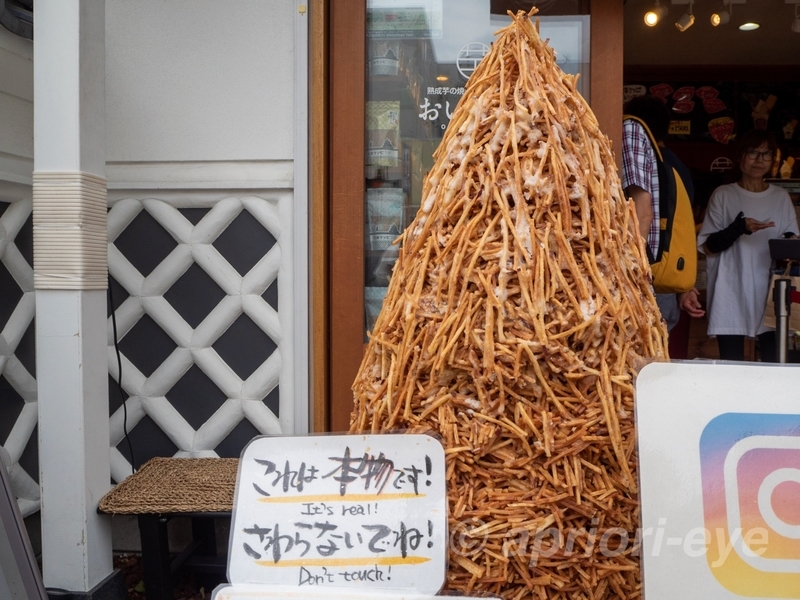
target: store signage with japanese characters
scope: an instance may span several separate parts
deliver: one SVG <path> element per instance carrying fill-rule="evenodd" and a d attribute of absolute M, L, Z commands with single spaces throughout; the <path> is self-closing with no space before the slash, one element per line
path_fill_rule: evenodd
<path fill-rule="evenodd" d="M 423 97 L 423 102 L 419 106 L 420 111 L 418 117 L 424 121 L 438 122 L 442 130 L 445 130 L 452 117 L 453 112 L 465 88 L 450 88 L 428 87 L 428 94 L 434 96 L 433 102 L 428 96 Z"/>

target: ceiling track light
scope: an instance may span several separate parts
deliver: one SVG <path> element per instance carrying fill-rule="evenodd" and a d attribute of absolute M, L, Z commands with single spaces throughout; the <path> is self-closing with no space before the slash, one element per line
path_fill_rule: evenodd
<path fill-rule="evenodd" d="M 680 32 L 684 32 L 695 23 L 695 18 L 692 11 L 693 5 L 693 0 L 690 0 L 688 10 L 675 24 L 677 28 Z"/>
<path fill-rule="evenodd" d="M 646 13 L 645 12 L 644 19 L 645 24 L 651 27 L 654 26 L 662 19 L 667 15 L 668 11 L 668 7 L 660 4 L 660 0 L 656 0 L 654 8 Z"/>
<path fill-rule="evenodd" d="M 728 23 L 732 14 L 732 4 L 730 1 L 726 2 L 723 1 L 723 10 L 719 13 L 713 13 L 710 18 L 712 26 L 724 25 Z"/>
<path fill-rule="evenodd" d="M 795 17 L 792 25 L 791 30 L 796 33 L 800 33 L 800 4 L 795 4 Z"/>

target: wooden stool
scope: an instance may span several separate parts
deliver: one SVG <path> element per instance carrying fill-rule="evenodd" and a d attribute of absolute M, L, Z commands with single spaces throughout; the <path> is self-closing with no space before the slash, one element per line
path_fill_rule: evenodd
<path fill-rule="evenodd" d="M 182 566 L 192 567 L 193 571 L 226 575 L 226 556 L 217 556 L 214 518 L 230 517 L 233 505 L 235 485 L 239 459 L 205 458 L 153 458 L 102 498 L 97 509 L 106 514 L 138 514 L 142 553 L 143 579 L 148 600 L 173 600 L 172 573 Z M 173 517 L 187 517 L 192 519 L 192 541 L 174 560 L 170 560 L 168 541 L 167 523 Z"/>

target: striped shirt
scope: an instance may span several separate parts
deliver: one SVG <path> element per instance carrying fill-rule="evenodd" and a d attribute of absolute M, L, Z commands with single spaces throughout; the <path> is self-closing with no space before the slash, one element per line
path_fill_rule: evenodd
<path fill-rule="evenodd" d="M 658 170 L 655 152 L 643 127 L 635 121 L 626 119 L 623 123 L 622 158 L 623 172 L 623 190 L 632 185 L 636 185 L 650 194 L 653 217 L 650 227 L 647 242 L 654 257 L 658 254 L 660 234 L 659 229 L 660 218 Z"/>

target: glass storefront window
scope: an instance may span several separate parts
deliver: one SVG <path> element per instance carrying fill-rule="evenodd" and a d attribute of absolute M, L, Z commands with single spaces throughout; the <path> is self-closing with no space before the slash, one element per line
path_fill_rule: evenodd
<path fill-rule="evenodd" d="M 393 243 L 415 215 L 419 207 L 424 176 L 433 164 L 432 156 L 466 87 L 467 80 L 477 64 L 489 50 L 496 31 L 511 22 L 501 1 L 490 0 L 367 0 L 367 55 L 365 196 L 365 289 L 366 329 L 371 330 L 385 296 L 392 268 L 398 254 L 398 246 Z M 566 73 L 580 74 L 579 91 L 589 100 L 589 15 L 540 16 L 540 35 L 556 50 L 557 62 Z"/>

